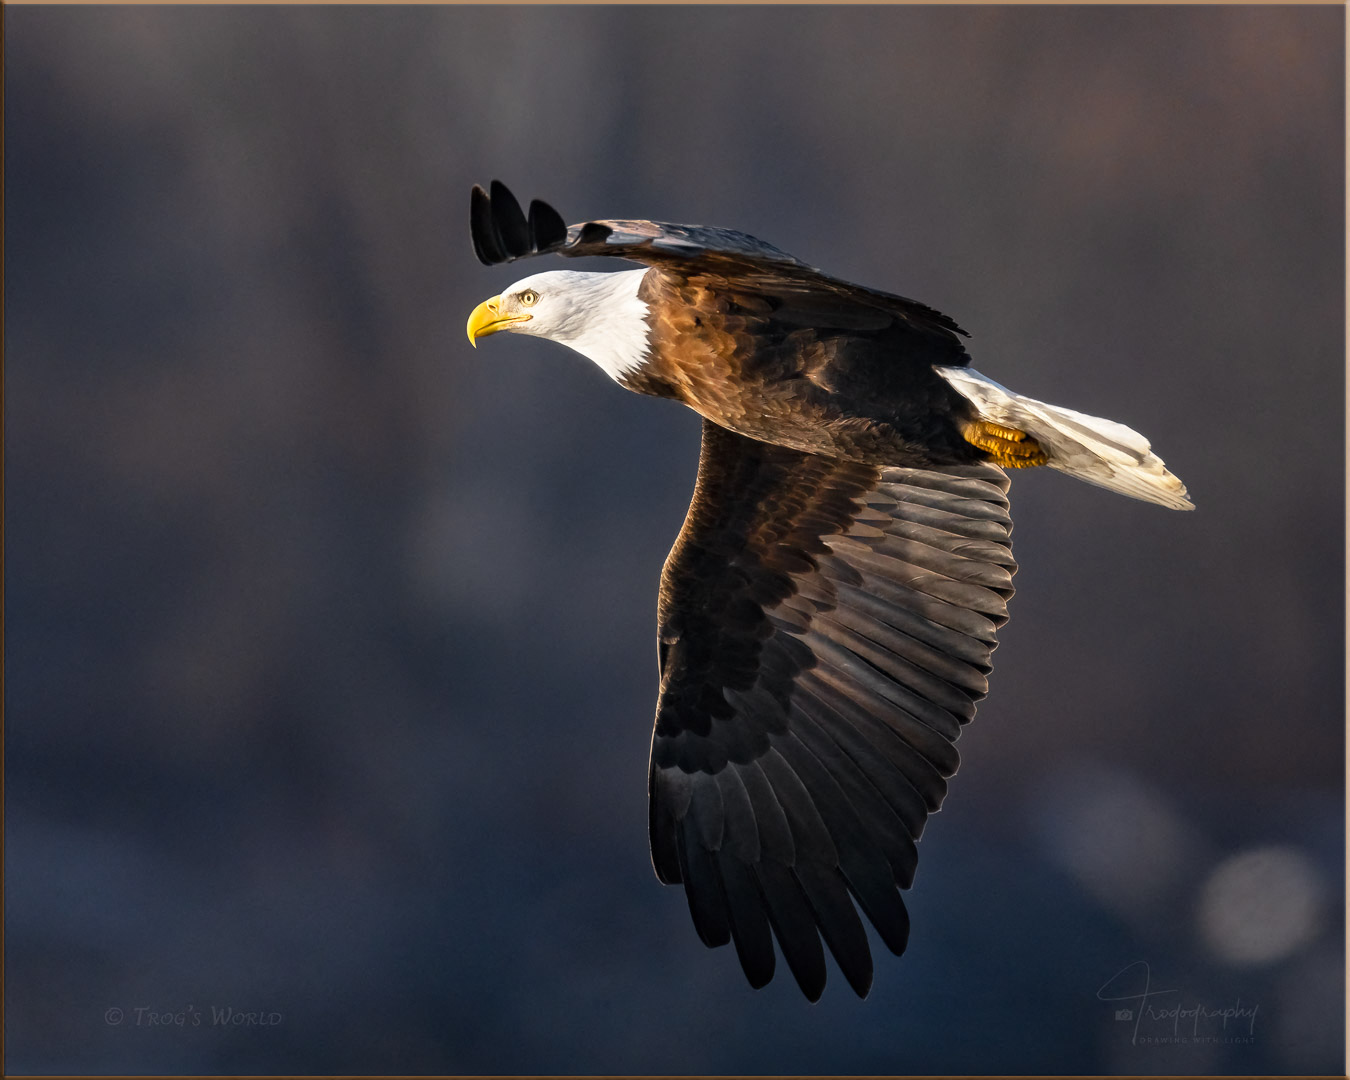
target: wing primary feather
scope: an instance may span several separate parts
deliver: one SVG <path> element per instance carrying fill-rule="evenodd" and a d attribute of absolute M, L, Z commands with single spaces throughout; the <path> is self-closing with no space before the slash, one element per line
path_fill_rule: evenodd
<path fill-rule="evenodd" d="M 493 219 L 500 245 L 512 260 L 531 253 L 528 225 L 524 213 L 515 197 L 507 187 L 499 181 L 493 180 L 490 187 L 490 199 Z"/>
<path fill-rule="evenodd" d="M 855 815 L 861 830 L 859 836 L 882 852 L 891 867 L 895 885 L 907 889 L 912 883 L 917 861 L 917 851 L 908 826 L 867 776 L 858 763 L 828 732 L 802 712 L 794 718 L 798 725 L 797 733 L 805 748 L 816 757 L 838 785 L 848 805 Z"/>
<path fill-rule="evenodd" d="M 822 820 L 810 793 L 793 767 L 778 750 L 772 748 L 760 758 L 758 763 L 771 784 L 789 823 L 798 863 L 804 859 L 815 859 L 832 865 L 838 862 L 838 854 L 828 829 Z"/>
<path fill-rule="evenodd" d="M 700 939 L 710 948 L 720 947 L 730 941 L 730 929 L 718 871 L 712 854 L 702 846 L 695 827 L 689 816 L 681 824 L 677 844 L 686 896 L 691 916 Z"/>
<path fill-rule="evenodd" d="M 471 236 L 476 257 L 485 265 L 493 265 L 506 261 L 507 256 L 498 241 L 493 223 L 491 202 L 488 194 L 480 185 L 474 185 L 471 195 Z"/>
<path fill-rule="evenodd" d="M 847 885 L 837 868 L 808 863 L 799 865 L 792 870 L 814 912 L 821 934 L 850 986 L 860 998 L 866 998 L 872 985 L 873 965 L 865 929 L 849 894 Z"/>
<path fill-rule="evenodd" d="M 540 253 L 562 246 L 567 240 L 567 227 L 564 220 L 552 206 L 536 198 L 530 204 L 528 222 L 530 245 L 533 252 Z"/>
<path fill-rule="evenodd" d="M 745 974 L 752 987 L 759 989 L 771 981 L 775 968 L 775 957 L 769 923 L 758 886 L 748 866 L 728 851 L 722 850 L 715 858 L 726 903 L 732 939 Z"/>
<path fill-rule="evenodd" d="M 736 769 L 752 805 L 758 830 L 761 855 L 764 860 L 777 862 L 791 867 L 797 858 L 791 828 L 772 786 L 756 761 L 744 765 L 731 766 Z"/>
<path fill-rule="evenodd" d="M 916 841 L 921 834 L 930 811 L 928 802 L 908 777 L 904 768 L 896 764 L 896 759 L 918 757 L 890 733 L 876 730 L 876 724 L 869 724 L 862 730 L 821 695 L 817 684 L 803 683 L 803 697 L 813 699 L 812 709 L 808 710 L 806 701 L 799 699 L 803 713 L 820 712 L 823 718 L 815 724 L 856 763 L 871 784 L 881 795 Z M 932 781 L 946 785 L 929 765 L 927 769 Z"/>
<path fill-rule="evenodd" d="M 816 923 L 816 915 L 799 882 L 788 867 L 772 862 L 761 862 L 752 866 L 764 900 L 768 917 L 790 971 L 804 994 L 812 1002 L 818 1001 L 827 983 L 824 954 Z"/>
<path fill-rule="evenodd" d="M 908 914 L 897 890 L 891 865 L 883 853 L 866 836 L 856 810 L 826 768 L 800 740 L 789 737 L 775 740 L 776 747 L 800 777 L 820 809 L 822 818 L 830 822 L 830 833 L 839 854 L 838 864 L 864 911 L 889 949 L 898 956 L 907 945 L 909 929 Z"/>

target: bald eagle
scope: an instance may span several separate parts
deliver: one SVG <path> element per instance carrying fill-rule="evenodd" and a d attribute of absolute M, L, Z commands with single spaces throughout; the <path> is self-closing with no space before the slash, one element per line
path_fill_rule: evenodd
<path fill-rule="evenodd" d="M 599 220 L 568 227 L 554 209 L 536 199 L 526 215 L 504 184 L 471 192 L 471 231 L 475 255 L 488 266 L 539 254 L 621 257 L 643 265 L 615 273 L 552 271 L 526 277 L 475 308 L 467 323 L 470 342 L 502 330 L 551 339 L 585 355 L 627 390 L 681 401 L 702 417 L 702 447 L 692 504 L 662 572 L 658 609 L 659 695 L 649 763 L 649 840 L 656 875 L 663 884 L 683 884 L 694 926 L 709 948 L 732 943 L 751 986 L 765 986 L 775 971 L 774 937 L 803 994 L 815 1002 L 827 982 L 822 938 L 853 991 L 865 998 L 874 974 L 860 909 L 897 956 L 906 948 L 910 921 L 899 891 L 913 884 L 917 843 L 959 763 L 954 743 L 986 693 L 997 629 L 1006 621 L 1014 571 L 1005 468 L 1047 466 L 1126 495 L 1176 509 L 1192 509 L 1186 490 L 1138 433 L 1123 425 L 1020 396 L 972 369 L 956 322 L 919 302 L 838 280 L 753 237 L 730 230 L 633 220 Z"/>

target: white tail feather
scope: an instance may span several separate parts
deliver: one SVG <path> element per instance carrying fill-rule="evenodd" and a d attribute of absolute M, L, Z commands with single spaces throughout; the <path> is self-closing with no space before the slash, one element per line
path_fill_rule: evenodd
<path fill-rule="evenodd" d="M 938 366 L 936 370 L 975 406 L 980 418 L 1023 431 L 1037 440 L 1047 457 L 1047 465 L 1086 481 L 1131 497 L 1177 509 L 1194 509 L 1181 480 L 1166 469 L 1163 461 L 1151 452 L 1149 442 L 1135 430 L 1113 421 L 1095 417 L 1018 395 L 978 372 L 968 368 Z"/>

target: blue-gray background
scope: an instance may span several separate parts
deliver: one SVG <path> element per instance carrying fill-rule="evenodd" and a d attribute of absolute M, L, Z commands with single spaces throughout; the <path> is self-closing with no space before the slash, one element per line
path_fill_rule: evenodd
<path fill-rule="evenodd" d="M 1331 8 L 149 9 L 6 10 L 6 882 L 8 1070 L 122 1072 L 1343 1072 L 1343 11 Z M 699 945 L 679 891 L 657 885 L 646 852 L 646 759 L 656 683 L 653 631 L 657 574 L 692 490 L 699 424 L 680 407 L 627 394 L 561 347 L 503 336 L 470 351 L 462 327 L 472 305 L 540 265 L 485 270 L 469 254 L 467 190 L 496 176 L 576 219 L 624 215 L 740 227 L 846 278 L 915 296 L 959 318 L 980 369 L 1020 391 L 1136 425 L 1189 485 L 1200 509 L 1176 514 L 1048 474 L 1014 477 L 1019 596 L 947 807 L 925 833 L 907 956 L 880 955 L 872 998 L 859 1003 L 835 975 L 822 1003 L 808 1007 L 784 972 L 762 993 L 746 987 L 732 952 Z M 1256 1007 L 1224 1030 L 1144 1017 L 1138 1032 L 1097 994 L 1118 971 L 1146 962 L 1156 1009 Z M 261 1013 L 267 1026 L 218 1026 L 223 1009 Z"/>

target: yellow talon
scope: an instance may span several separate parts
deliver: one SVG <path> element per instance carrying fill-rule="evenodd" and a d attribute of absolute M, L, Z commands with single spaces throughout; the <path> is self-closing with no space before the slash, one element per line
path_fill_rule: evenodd
<path fill-rule="evenodd" d="M 1036 440 L 1022 431 L 981 420 L 963 425 L 962 435 L 968 442 L 986 452 L 994 463 L 1006 468 L 1021 468 L 1045 465 L 1048 459 Z"/>
<path fill-rule="evenodd" d="M 1021 442 L 1027 438 L 1026 433 L 1018 430 L 1005 427 L 986 421 L 980 421 L 985 433 L 1006 441 Z"/>

